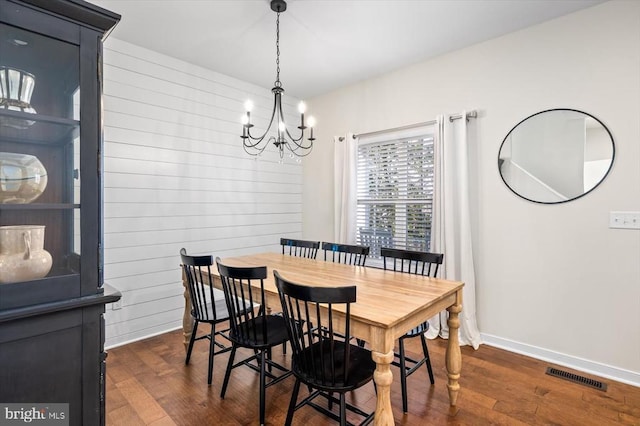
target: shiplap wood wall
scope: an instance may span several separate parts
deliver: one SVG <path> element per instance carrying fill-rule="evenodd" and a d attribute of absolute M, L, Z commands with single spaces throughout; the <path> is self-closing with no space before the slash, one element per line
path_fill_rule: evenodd
<path fill-rule="evenodd" d="M 104 180 L 105 282 L 122 292 L 122 309 L 114 310 L 108 305 L 106 313 L 106 347 L 114 346 L 181 327 L 184 302 L 179 263 L 179 249 L 184 246 L 189 254 L 211 254 L 221 257 L 278 250 L 280 236 L 300 237 L 302 225 L 302 165 L 286 156 L 283 163 L 272 147 L 256 160 L 242 150 L 240 135 L 244 100 L 251 98 L 255 105 L 252 120 L 258 129 L 264 129 L 270 116 L 272 96 L 269 88 L 263 88 L 112 38 L 104 46 Z M 288 97 L 283 105 L 288 123 L 297 123 L 296 100 Z"/>

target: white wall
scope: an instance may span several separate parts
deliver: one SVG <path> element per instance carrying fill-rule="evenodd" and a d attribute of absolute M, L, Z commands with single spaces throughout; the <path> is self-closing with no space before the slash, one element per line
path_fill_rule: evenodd
<path fill-rule="evenodd" d="M 304 162 L 303 229 L 304 238 L 323 239 L 332 237 L 332 136 L 351 132 L 360 133 L 430 120 L 440 113 L 456 113 L 466 109 L 479 109 L 476 144 L 471 147 L 473 184 L 475 188 L 474 225 L 477 272 L 477 307 L 479 327 L 487 342 L 640 385 L 640 231 L 608 229 L 609 210 L 640 210 L 640 15 L 640 1 L 612 1 L 330 93 L 310 100 L 310 108 L 318 118 L 318 140 L 313 154 Z M 503 138 L 515 124 L 532 113 L 552 108 L 573 108 L 588 112 L 601 120 L 612 132 L 616 145 L 616 156 L 612 171 L 605 181 L 587 196 L 562 205 L 539 205 L 519 198 L 502 183 L 497 166 L 498 151 Z"/>
<path fill-rule="evenodd" d="M 106 346 L 111 346 L 181 327 L 184 302 L 180 268 L 179 249 L 184 246 L 189 254 L 210 254 L 223 257 L 279 249 L 280 236 L 300 237 L 302 224 L 302 166 L 296 162 L 280 164 L 272 149 L 257 161 L 242 151 L 240 119 L 244 101 L 250 97 L 256 105 L 251 118 L 258 130 L 265 127 L 271 110 L 272 96 L 269 89 L 260 88 L 109 37 L 104 48 L 104 172 L 105 281 L 122 292 L 122 310 L 106 310 Z M 298 117 L 294 99 L 285 98 L 285 112 L 293 123 Z"/>

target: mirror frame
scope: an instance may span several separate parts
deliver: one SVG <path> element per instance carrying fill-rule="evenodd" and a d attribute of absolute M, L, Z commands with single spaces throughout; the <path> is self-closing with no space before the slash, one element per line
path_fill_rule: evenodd
<path fill-rule="evenodd" d="M 528 116 L 512 127 L 503 140 L 498 151 L 498 171 L 502 180 L 508 189 L 522 199 L 539 204 L 561 204 L 576 200 L 588 194 L 601 185 L 603 181 L 607 178 L 613 167 L 615 159 L 615 144 L 614 139 L 609 129 L 601 120 L 590 114 L 580 110 L 568 108 L 554 108 L 541 111 Z M 606 172 L 592 188 L 575 197 L 566 200 L 556 201 L 544 201 L 534 200 L 518 193 L 508 184 L 502 173 L 500 155 L 505 143 L 514 130 L 524 122 L 532 118 L 541 114 L 548 113 L 554 111 L 570 111 L 580 113 L 593 119 L 601 125 L 606 131 L 610 139 L 612 148 L 611 161 Z"/>

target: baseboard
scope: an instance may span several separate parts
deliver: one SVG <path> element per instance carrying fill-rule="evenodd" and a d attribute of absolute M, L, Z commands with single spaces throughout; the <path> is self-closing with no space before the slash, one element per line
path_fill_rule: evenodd
<path fill-rule="evenodd" d="M 105 345 L 105 350 L 107 350 L 139 341 L 180 329 L 182 329 L 182 325 L 178 325 L 180 326 L 171 327 L 157 331 L 146 334 L 140 335 L 136 335 L 135 337 L 122 341 L 117 341 L 107 345 Z M 112 340 L 117 340 L 116 338 Z"/>
<path fill-rule="evenodd" d="M 613 380 L 634 386 L 640 387 L 640 373 L 622 369 L 604 364 L 591 361 L 538 347 L 483 333 L 481 333 L 482 342 L 484 344 L 509 351 L 570 368 L 597 376 Z"/>
<path fill-rule="evenodd" d="M 604 364 L 591 361 L 538 347 L 510 340 L 484 333 L 481 333 L 482 343 L 491 346 L 570 368 L 597 376 L 613 380 L 634 386 L 640 387 L 640 373 L 622 369 Z M 178 326 L 143 335 L 124 341 L 119 341 L 105 347 L 106 350 L 132 343 L 176 330 L 181 329 L 183 326 Z"/>

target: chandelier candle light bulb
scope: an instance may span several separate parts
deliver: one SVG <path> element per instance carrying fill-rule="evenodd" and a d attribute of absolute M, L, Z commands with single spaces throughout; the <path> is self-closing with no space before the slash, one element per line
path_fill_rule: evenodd
<path fill-rule="evenodd" d="M 271 9 L 277 13 L 276 26 L 276 78 L 272 92 L 274 96 L 273 108 L 267 129 L 259 137 L 251 134 L 252 127 L 250 114 L 253 108 L 253 103 L 249 100 L 244 103 L 246 113 L 242 118 L 242 124 L 243 128 L 241 137 L 243 141 L 243 148 L 248 154 L 256 156 L 261 154 L 271 142 L 278 149 L 280 158 L 283 159 L 285 148 L 294 156 L 303 157 L 310 153 L 315 139 L 313 133 L 312 117 L 309 117 L 310 134 L 305 142 L 304 138 L 306 128 L 305 121 L 306 103 L 300 102 L 297 110 L 300 114 L 300 124 L 297 128 L 301 131 L 298 137 L 293 136 L 286 125 L 282 107 L 282 96 L 284 89 L 279 79 L 280 69 L 280 58 L 279 31 L 280 13 L 286 11 L 287 3 L 283 0 L 271 0 Z M 268 136 L 274 121 L 278 124 L 276 136 Z"/>
<path fill-rule="evenodd" d="M 306 111 L 306 105 L 305 103 L 301 101 L 298 105 L 298 110 L 300 114 L 301 118 L 301 126 L 298 127 L 299 129 L 304 130 L 307 128 L 304 125 L 304 114 Z"/>
<path fill-rule="evenodd" d="M 310 128 L 310 135 L 309 140 L 312 141 L 316 139 L 313 136 L 313 130 L 316 124 L 316 121 L 314 117 L 312 116 L 311 115 L 308 119 L 308 123 Z"/>
<path fill-rule="evenodd" d="M 247 114 L 246 113 L 242 115 L 241 120 L 241 121 L 243 125 L 243 133 L 242 137 L 243 139 L 247 137 L 247 126 L 249 118 Z"/>
<path fill-rule="evenodd" d="M 245 130 L 248 134 L 249 129 L 253 126 L 250 121 L 250 114 L 253 109 L 254 105 L 252 101 L 251 100 L 247 100 L 244 104 L 245 110 L 246 112 L 242 119 L 243 129 L 243 139 L 247 136 L 245 132 Z"/>

